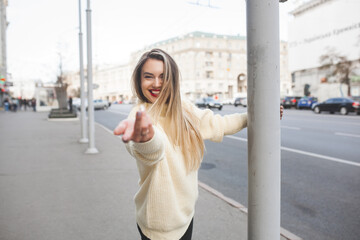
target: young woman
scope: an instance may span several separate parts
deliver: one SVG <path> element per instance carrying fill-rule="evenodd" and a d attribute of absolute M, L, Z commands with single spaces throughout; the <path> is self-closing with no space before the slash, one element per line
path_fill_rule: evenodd
<path fill-rule="evenodd" d="M 186 240 L 191 239 L 195 204 L 198 196 L 198 170 L 204 154 L 204 140 L 208 139 L 218 142 L 222 141 L 224 135 L 234 134 L 247 126 L 247 114 L 216 115 L 210 110 L 201 110 L 190 102 L 180 99 L 180 74 L 176 63 L 167 53 L 160 49 L 154 49 L 143 54 L 133 72 L 132 83 L 139 102 L 130 113 L 128 119 L 121 122 L 114 131 L 114 135 L 121 135 L 128 151 L 136 160 L 140 178 L 139 182 L 140 188 L 135 196 L 136 212 L 136 219 L 141 239 L 164 240 Z M 279 115 L 282 115 L 282 107 Z"/>

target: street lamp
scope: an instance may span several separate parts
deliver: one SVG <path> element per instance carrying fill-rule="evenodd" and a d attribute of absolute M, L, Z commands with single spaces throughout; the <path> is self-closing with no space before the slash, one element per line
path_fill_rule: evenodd
<path fill-rule="evenodd" d="M 84 78 L 83 59 L 83 40 L 82 33 L 81 12 L 81 0 L 79 0 L 79 47 L 80 67 L 80 88 L 81 108 L 80 118 L 81 122 L 81 139 L 78 141 L 81 143 L 88 143 L 89 141 L 87 137 L 87 126 L 86 121 L 85 94 Z"/>
<path fill-rule="evenodd" d="M 95 138 L 94 119 L 94 115 L 93 94 L 92 73 L 92 44 L 91 25 L 91 17 L 90 0 L 87 0 L 87 7 L 86 11 L 87 23 L 87 61 L 88 59 L 87 66 L 87 73 L 88 101 L 88 112 L 89 134 L 89 146 L 85 153 L 90 154 L 94 154 L 98 153 L 98 151 L 95 146 Z"/>

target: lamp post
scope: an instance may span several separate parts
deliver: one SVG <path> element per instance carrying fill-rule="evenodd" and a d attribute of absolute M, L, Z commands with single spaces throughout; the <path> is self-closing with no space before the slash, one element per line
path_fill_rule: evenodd
<path fill-rule="evenodd" d="M 267 1 L 259 0 L 246 0 L 247 30 L 248 88 L 248 181 L 249 188 L 248 199 L 248 240 L 278 240 L 280 236 L 280 134 L 280 120 L 279 116 L 280 96 L 280 50 L 279 27 L 279 0 L 271 0 Z"/>
<path fill-rule="evenodd" d="M 89 140 L 89 144 L 88 148 L 85 153 L 90 154 L 94 154 L 98 153 L 98 151 L 95 146 L 95 138 L 94 119 L 94 115 L 93 94 L 92 73 L 92 48 L 91 21 L 91 17 L 90 0 L 87 0 L 87 7 L 86 11 L 87 23 L 87 61 L 88 59 L 87 66 L 87 71 L 88 103 L 88 114 Z"/>
<path fill-rule="evenodd" d="M 83 39 L 82 32 L 81 11 L 81 0 L 79 0 L 79 46 L 80 66 L 80 88 L 81 108 L 80 118 L 81 122 L 81 139 L 78 141 L 81 143 L 88 143 L 89 141 L 87 137 L 87 124 L 86 120 L 85 95 L 84 77 L 83 58 Z"/>

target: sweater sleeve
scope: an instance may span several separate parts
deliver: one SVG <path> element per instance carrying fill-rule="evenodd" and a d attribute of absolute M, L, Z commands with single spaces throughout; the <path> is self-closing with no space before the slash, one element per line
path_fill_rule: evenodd
<path fill-rule="evenodd" d="M 131 141 L 125 144 L 126 147 L 129 153 L 138 160 L 149 166 L 155 164 L 164 158 L 165 150 L 165 146 L 164 148 L 165 142 L 164 137 L 161 131 L 157 127 L 153 125 L 154 133 L 154 134 L 153 138 L 146 142 L 140 143 L 138 143 Z"/>
<path fill-rule="evenodd" d="M 125 144 L 126 148 L 131 155 L 138 160 L 142 162 L 146 165 L 152 165 L 163 159 L 165 152 L 165 146 L 164 135 L 161 130 L 157 127 L 153 125 L 154 133 L 153 138 L 146 142 L 138 143 L 131 141 Z M 140 109 L 137 104 L 130 112 L 127 119 L 135 120 L 136 112 Z"/>
<path fill-rule="evenodd" d="M 204 140 L 208 139 L 212 141 L 218 142 L 222 141 L 224 135 L 230 135 L 234 134 L 238 132 L 247 126 L 247 113 L 240 113 L 230 114 L 223 116 L 219 114 L 214 114 L 214 112 L 209 109 L 202 110 L 197 107 L 192 103 L 192 109 L 198 118 L 200 122 L 200 132 Z"/>

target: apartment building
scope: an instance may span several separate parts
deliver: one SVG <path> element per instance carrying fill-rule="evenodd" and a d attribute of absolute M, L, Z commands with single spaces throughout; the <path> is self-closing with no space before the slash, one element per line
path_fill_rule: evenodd
<path fill-rule="evenodd" d="M 292 75 L 292 90 L 295 95 L 304 95 L 304 87 L 308 87 L 311 95 L 318 97 L 321 102 L 331 97 L 338 97 L 351 95 L 356 96 L 360 96 L 360 16 L 359 12 L 360 6 L 360 1 L 344 0 L 311 0 L 298 7 L 290 13 L 293 17 L 289 24 L 289 69 Z M 348 80 L 352 88 L 348 88 L 349 84 L 344 83 L 344 74 L 334 74 L 334 71 L 337 66 L 346 67 L 349 71 Z M 327 61 L 320 60 L 327 56 Z"/>
<path fill-rule="evenodd" d="M 246 37 L 229 35 L 223 35 L 201 32 L 193 32 L 187 34 L 169 39 L 149 45 L 142 49 L 131 54 L 129 63 L 125 65 L 110 67 L 97 67 L 93 69 L 94 98 L 106 99 L 110 101 L 129 100 L 133 99 L 134 97 L 131 91 L 131 74 L 138 60 L 143 53 L 153 48 L 161 48 L 170 54 L 178 64 L 181 74 L 180 87 L 182 95 L 194 101 L 198 98 L 204 96 L 216 96 L 219 100 L 232 99 L 238 96 L 247 96 L 247 62 Z M 287 42 L 281 42 L 280 47 L 281 51 L 280 58 L 281 96 L 288 95 L 291 88 L 291 76 L 288 70 L 287 47 Z M 67 77 L 67 81 L 72 83 L 68 90 L 69 94 L 71 89 L 78 88 L 80 83 L 78 73 L 73 73 L 74 77 Z"/>

